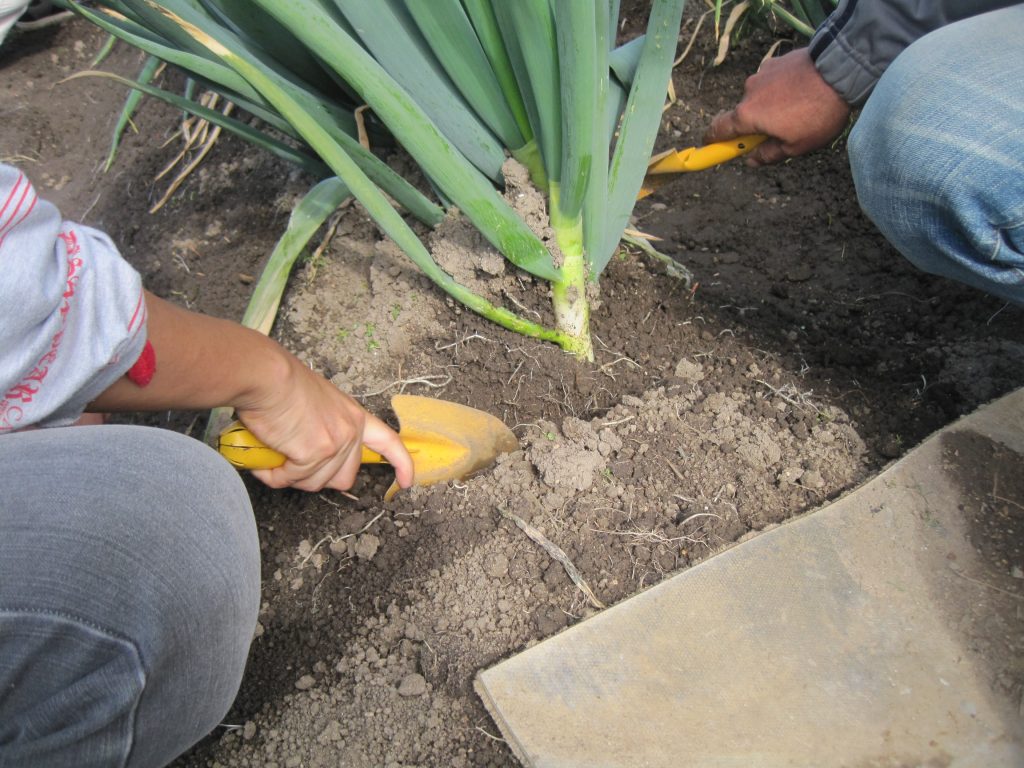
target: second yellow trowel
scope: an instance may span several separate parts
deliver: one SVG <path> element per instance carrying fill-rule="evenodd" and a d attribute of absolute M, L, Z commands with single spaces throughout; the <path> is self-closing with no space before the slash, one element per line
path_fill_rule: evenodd
<path fill-rule="evenodd" d="M 647 173 L 637 199 L 641 199 L 652 193 L 674 178 L 675 174 L 704 170 L 748 153 L 766 140 L 768 136 L 755 134 L 742 136 L 726 141 L 676 151 L 672 150 L 656 155 L 650 161 Z"/>
<path fill-rule="evenodd" d="M 394 395 L 391 400 L 391 406 L 400 424 L 399 435 L 412 457 L 415 470 L 415 486 L 460 479 L 491 465 L 500 454 L 516 450 L 519 442 L 509 428 L 497 418 L 487 413 L 461 404 L 416 395 Z M 263 469 L 281 466 L 286 460 L 285 456 L 263 444 L 239 422 L 235 422 L 222 432 L 219 438 L 219 452 L 236 467 L 242 469 Z M 362 450 L 362 463 L 387 463 L 386 459 L 364 446 Z M 384 499 L 389 501 L 399 489 L 396 483 L 391 485 Z"/>

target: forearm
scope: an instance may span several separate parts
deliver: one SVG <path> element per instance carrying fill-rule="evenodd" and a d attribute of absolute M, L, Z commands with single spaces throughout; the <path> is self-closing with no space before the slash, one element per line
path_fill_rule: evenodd
<path fill-rule="evenodd" d="M 156 369 L 148 384 L 140 386 L 124 375 L 91 403 L 91 410 L 108 411 L 183 409 L 202 410 L 219 406 L 234 406 L 239 417 L 257 437 L 289 458 L 282 467 L 255 473 L 273 487 L 290 486 L 306 490 L 350 487 L 360 464 L 359 444 L 364 443 L 390 461 L 403 488 L 413 481 L 413 461 L 396 433 L 275 341 L 236 323 L 187 311 L 146 292 L 148 339 L 155 351 Z"/>
<path fill-rule="evenodd" d="M 233 322 L 187 311 L 148 292 L 145 296 L 148 314 L 148 338 L 156 353 L 156 369 L 152 379 L 146 386 L 140 386 L 123 376 L 91 403 L 90 410 L 109 411 L 138 411 L 172 409 L 203 410 L 219 406 L 256 407 L 265 390 L 287 386 L 294 363 L 278 344 L 259 333 Z"/>

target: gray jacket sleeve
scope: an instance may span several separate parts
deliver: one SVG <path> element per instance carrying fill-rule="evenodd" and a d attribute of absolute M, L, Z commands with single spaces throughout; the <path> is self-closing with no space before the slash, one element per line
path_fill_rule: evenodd
<path fill-rule="evenodd" d="M 0 434 L 33 425 L 56 426 L 73 422 L 91 401 L 123 375 L 136 362 L 146 342 L 146 311 L 140 276 L 120 255 L 106 234 L 62 219 L 54 206 L 40 199 L 26 176 L 17 169 L 0 163 Z"/>
<path fill-rule="evenodd" d="M 810 43 L 810 54 L 823 78 L 852 106 L 862 105 L 889 64 L 909 45 L 924 34 L 961 19 L 1014 4 L 1013 0 L 841 0 L 836 9 L 817 30 Z"/>

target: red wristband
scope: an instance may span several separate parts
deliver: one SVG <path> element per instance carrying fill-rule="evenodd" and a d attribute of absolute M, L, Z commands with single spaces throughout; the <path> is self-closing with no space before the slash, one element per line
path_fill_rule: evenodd
<path fill-rule="evenodd" d="M 139 357 L 127 372 L 127 377 L 139 387 L 145 387 L 151 382 L 156 370 L 156 358 L 154 349 L 151 343 L 147 340 Z"/>

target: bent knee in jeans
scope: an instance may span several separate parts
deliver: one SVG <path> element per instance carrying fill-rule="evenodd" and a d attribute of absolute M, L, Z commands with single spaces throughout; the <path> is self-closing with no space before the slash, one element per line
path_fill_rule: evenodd
<path fill-rule="evenodd" d="M 1024 33 L 1024 6 L 1016 6 L 954 23 L 922 38 L 901 54 L 883 75 L 856 122 L 848 146 L 859 203 L 880 230 L 901 253 L 923 270 L 955 279 L 1024 306 L 1024 132 L 1024 58 L 1018 43 Z"/>
<path fill-rule="evenodd" d="M 0 715 L 0 755 L 5 765 L 58 766 L 116 765 L 155 766 L 166 764 L 213 728 L 233 702 L 244 666 L 259 604 L 259 548 L 249 499 L 235 471 L 209 447 L 176 433 L 142 427 L 98 426 L 40 430 L 0 436 L 0 483 L 5 488 L 0 517 L 0 692 Z"/>

